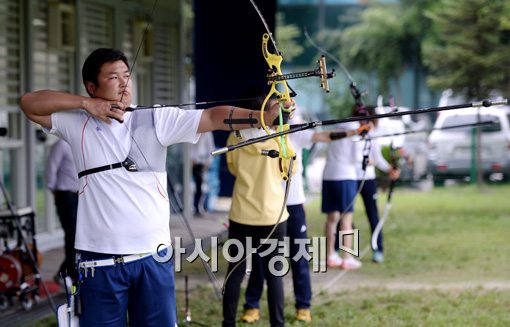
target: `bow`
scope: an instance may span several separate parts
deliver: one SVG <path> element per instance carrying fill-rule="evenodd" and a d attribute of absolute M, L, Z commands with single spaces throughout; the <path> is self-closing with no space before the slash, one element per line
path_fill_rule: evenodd
<path fill-rule="evenodd" d="M 341 69 L 349 80 L 350 82 L 349 88 L 355 102 L 356 109 L 356 113 L 361 116 L 365 116 L 368 118 L 365 120 L 359 120 L 361 124 L 368 123 L 369 121 L 368 117 L 369 115 L 363 103 L 361 98 L 364 94 L 357 88 L 357 84 L 354 80 L 352 76 L 344 65 L 335 56 L 318 45 L 309 35 L 305 28 L 304 33 L 305 36 L 312 46 L 332 59 Z M 367 132 L 365 132 L 361 137 L 365 137 Z"/>
<path fill-rule="evenodd" d="M 286 183 L 284 198 L 280 213 L 273 227 L 266 237 L 262 239 L 259 246 L 250 253 L 248 253 L 232 267 L 226 276 L 223 285 L 223 291 L 225 289 L 227 282 L 233 272 L 251 255 L 255 253 L 270 239 L 280 222 L 286 207 L 287 199 L 290 187 L 293 163 L 296 157 L 296 155 L 288 139 L 287 135 L 290 130 L 290 126 L 286 121 L 286 116 L 290 115 L 295 108 L 292 107 L 287 109 L 283 106 L 285 102 L 291 102 L 291 98 L 297 95 L 288 84 L 285 80 L 314 76 L 319 76 L 321 79 L 321 86 L 327 93 L 329 90 L 328 79 L 334 77 L 334 70 L 328 74 L 324 55 L 319 61 L 319 68 L 313 71 L 287 74 L 283 74 L 281 70 L 281 65 L 283 58 L 278 48 L 270 30 L 261 12 L 253 0 L 249 0 L 258 14 L 267 32 L 262 36 L 262 53 L 266 62 L 269 66 L 267 78 L 270 89 L 262 104 L 260 117 L 262 127 L 266 133 L 267 139 L 273 139 L 279 136 L 276 141 L 279 150 L 277 152 L 273 150 L 265 151 L 261 154 L 279 159 L 279 167 L 282 178 Z M 268 127 L 264 119 L 264 111 L 269 100 L 275 97 L 279 104 L 279 116 L 278 127 L 276 133 L 272 133 Z M 275 53 L 271 53 L 267 47 L 270 40 L 274 46 Z M 278 133 L 284 133 L 277 136 L 272 136 Z M 288 171 L 284 170 L 288 165 Z M 237 145 L 232 145 L 228 147 L 234 147 Z"/>
<path fill-rule="evenodd" d="M 309 35 L 305 28 L 305 36 L 310 43 L 319 51 L 328 55 L 333 61 L 337 63 L 350 81 L 349 89 L 355 102 L 355 109 L 352 114 L 361 118 L 365 118 L 359 120 L 360 125 L 367 127 L 370 125 L 369 113 L 362 100 L 363 93 L 358 89 L 356 83 L 347 69 L 338 59 L 315 43 Z M 363 190 L 365 186 L 367 170 L 367 166 L 369 165 L 370 155 L 372 148 L 372 142 L 370 138 L 368 138 L 368 129 L 365 129 L 360 135 L 362 140 L 364 140 L 364 144 L 362 152 L 361 169 L 361 176 L 357 176 L 358 182 L 358 187 L 356 192 L 345 211 L 341 213 L 340 219 L 341 221 L 350 209 L 354 206 L 357 197 Z M 338 224 L 338 230 L 340 230 L 340 221 Z M 356 255 L 361 258 L 358 252 Z M 358 146 L 355 143 L 354 146 Z"/>
<path fill-rule="evenodd" d="M 262 104 L 260 117 L 262 126 L 268 137 L 273 135 L 267 126 L 264 119 L 264 109 L 271 98 L 275 96 L 279 103 L 279 132 L 284 132 L 289 130 L 288 124 L 284 124 L 283 117 L 283 112 L 291 112 L 294 108 L 285 109 L 284 102 L 290 102 L 292 97 L 296 95 L 288 85 L 281 71 L 281 64 L 283 60 L 281 53 L 278 49 L 267 24 L 261 12 L 253 0 L 249 0 L 257 12 L 267 32 L 262 39 L 262 52 L 269 67 L 268 79 L 268 83 L 271 87 Z M 282 206 L 276 222 L 269 233 L 251 253 L 248 253 L 230 269 L 225 278 L 222 289 L 224 293 L 229 278 L 235 270 L 253 254 L 255 254 L 272 236 L 281 220 L 285 210 L 288 194 L 290 187 L 293 163 L 296 157 L 295 153 L 290 144 L 286 135 L 281 135 L 279 140 L 274 140 L 277 142 L 279 150 L 277 154 L 272 151 L 263 151 L 262 155 L 267 155 L 274 158 L 278 157 L 280 172 L 282 179 L 286 181 L 286 187 Z M 268 45 L 269 40 L 271 40 L 276 52 L 274 53 L 269 52 Z M 290 160 L 288 167 L 288 171 L 285 171 L 283 164 L 285 160 Z M 250 272 L 247 267 L 246 272 L 248 275 Z M 278 85 L 282 90 L 277 89 Z"/>
<path fill-rule="evenodd" d="M 371 244 L 372 248 L 376 251 L 378 250 L 378 239 L 384 225 L 387 220 L 392 204 L 391 204 L 394 187 L 396 183 L 396 179 L 392 179 L 390 182 L 386 204 L 381 218 L 375 228 L 372 234 L 371 240 Z M 424 130 L 412 131 L 408 131 L 401 133 L 388 134 L 376 136 L 372 138 L 394 136 L 408 134 L 412 133 L 429 132 L 435 130 L 442 130 L 469 127 L 487 125 L 492 125 L 497 123 L 495 121 L 490 120 L 484 122 L 468 124 L 461 124 L 449 126 L 441 128 L 435 128 Z M 393 169 L 398 169 L 398 162 L 399 158 L 397 149 L 393 146 L 393 140 L 390 144 L 389 152 L 390 158 L 390 163 Z"/>
<path fill-rule="evenodd" d="M 381 218 L 377 224 L 372 234 L 371 241 L 372 249 L 376 251 L 379 249 L 377 242 L 380 235 L 382 231 L 382 228 L 388 217 L 392 204 L 392 198 L 394 187 L 396 183 L 396 179 L 391 179 L 388 191 L 388 195 L 385 207 Z M 389 148 L 390 159 L 390 163 L 393 169 L 398 169 L 398 155 L 397 150 L 392 141 Z"/>
<path fill-rule="evenodd" d="M 268 136 L 272 134 L 264 119 L 264 111 L 268 102 L 271 98 L 275 97 L 279 103 L 279 115 L 277 132 L 281 132 L 289 130 L 289 124 L 287 124 L 287 117 L 295 110 L 294 106 L 287 108 L 283 107 L 285 102 L 291 102 L 291 98 L 297 95 L 295 91 L 288 85 L 287 80 L 292 79 L 315 76 L 319 76 L 321 80 L 321 87 L 327 92 L 329 92 L 329 86 L 328 79 L 335 76 L 334 70 L 329 73 L 327 72 L 325 56 L 323 56 L 318 60 L 319 68 L 311 71 L 287 74 L 282 73 L 281 66 L 283 59 L 282 53 L 278 48 L 275 40 L 261 12 L 257 6 L 254 0 L 249 0 L 261 19 L 266 31 L 262 38 L 262 53 L 268 66 L 268 71 L 267 78 L 270 89 L 262 104 L 260 118 L 262 126 Z M 281 135 L 276 141 L 279 149 L 278 153 L 267 154 L 272 157 L 278 157 L 280 162 L 280 173 L 284 181 L 288 180 L 289 175 L 284 169 L 289 165 L 285 163 L 296 155 L 288 139 L 287 135 Z M 270 52 L 268 46 L 270 40 L 275 51 L 274 54 Z"/>
<path fill-rule="evenodd" d="M 223 147 L 211 152 L 211 155 L 219 155 L 252 144 L 265 141 L 273 138 L 278 137 L 308 129 L 324 126 L 348 122 L 393 117 L 397 117 L 409 115 L 429 113 L 466 108 L 488 107 L 502 105 L 506 105 L 510 103 L 508 99 L 493 101 L 489 99 L 479 101 L 455 105 L 442 106 L 416 109 L 411 111 L 401 112 L 393 112 L 381 114 L 368 115 L 365 117 L 352 117 L 341 119 L 326 120 L 320 121 L 321 120 L 295 125 L 291 125 L 289 129 L 284 131 L 280 131 L 272 134 L 254 138 L 232 145 Z M 331 58 L 343 71 L 351 82 L 351 93 L 362 96 L 360 92 L 353 93 L 354 90 L 357 90 L 356 85 L 352 77 L 343 64 L 330 53 L 317 45 L 310 37 L 306 29 L 304 33 L 308 40 L 312 45 Z M 258 9 L 252 0 L 250 0 L 259 13 L 262 19 L 263 18 Z M 264 20 L 263 23 L 267 26 Z"/>

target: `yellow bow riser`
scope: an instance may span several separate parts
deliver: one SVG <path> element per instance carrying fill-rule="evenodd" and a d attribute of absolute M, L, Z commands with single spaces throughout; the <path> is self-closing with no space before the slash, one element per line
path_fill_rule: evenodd
<path fill-rule="evenodd" d="M 290 112 L 294 109 L 292 108 L 287 109 L 283 106 L 285 102 L 290 102 L 291 98 L 289 88 L 285 80 L 273 80 L 269 77 L 279 76 L 283 75 L 281 71 L 281 64 L 284 58 L 279 54 L 274 54 L 269 52 L 268 45 L 270 38 L 269 34 L 265 33 L 262 38 L 262 53 L 269 67 L 268 79 L 271 86 L 269 91 L 262 105 L 261 112 L 261 124 L 263 128 L 268 135 L 272 133 L 266 124 L 264 118 L 264 111 L 269 100 L 275 95 L 277 100 L 280 104 L 279 109 L 279 124 L 277 131 L 289 130 L 289 125 L 283 123 L 283 111 Z M 295 157 L 295 153 L 290 144 L 286 135 L 274 139 L 278 146 L 279 150 L 280 172 L 284 180 L 288 180 L 288 174 L 285 168 L 289 166 L 289 160 Z"/>
<path fill-rule="evenodd" d="M 291 143 L 288 138 L 288 133 L 280 137 L 284 141 L 278 143 L 282 143 L 285 147 L 285 152 L 286 156 L 282 156 L 282 151 L 280 151 L 279 159 L 280 173 L 284 181 L 287 181 L 289 177 L 289 173 L 290 162 L 296 158 L 296 154 L 293 148 Z M 289 130 L 291 125 L 286 124 L 277 127 L 277 132 Z"/>
<path fill-rule="evenodd" d="M 296 154 L 288 138 L 288 134 L 287 134 L 272 139 L 277 143 L 279 151 L 280 171 L 283 180 L 288 180 L 288 168 L 291 160 L 295 158 Z M 283 108 L 283 103 L 280 103 L 279 110 L 279 124 L 277 127 L 276 132 L 286 131 L 290 129 L 290 124 L 283 124 L 282 112 Z M 264 109 L 272 94 L 273 93 L 269 93 L 263 103 L 261 111 L 261 122 L 264 129 L 268 135 L 273 133 L 271 131 L 267 126 L 264 121 Z"/>

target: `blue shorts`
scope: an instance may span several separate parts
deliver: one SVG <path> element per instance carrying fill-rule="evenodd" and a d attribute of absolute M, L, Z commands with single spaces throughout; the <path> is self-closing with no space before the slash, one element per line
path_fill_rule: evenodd
<path fill-rule="evenodd" d="M 336 211 L 341 213 L 352 212 L 354 211 L 354 201 L 357 191 L 358 182 L 355 180 L 349 180 L 333 181 L 323 180 L 322 185 L 322 212 L 328 214 Z"/>
<path fill-rule="evenodd" d="M 120 263 L 113 266 L 95 268 L 93 278 L 88 268 L 87 277 L 83 277 L 83 283 L 80 288 L 80 293 L 82 305 L 82 315 L 80 315 L 80 326 L 115 326 L 122 327 L 126 326 L 126 312 L 128 312 L 130 326 L 176 326 L 176 308 L 174 275 L 172 259 L 162 264 L 150 256 L 138 260 L 124 264 Z M 81 261 L 99 260 L 113 257 L 110 255 L 81 251 Z"/>

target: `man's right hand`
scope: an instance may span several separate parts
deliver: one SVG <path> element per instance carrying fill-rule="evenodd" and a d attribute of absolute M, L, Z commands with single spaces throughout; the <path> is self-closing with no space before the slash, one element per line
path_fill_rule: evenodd
<path fill-rule="evenodd" d="M 279 124 L 279 108 L 280 104 L 278 101 L 274 100 L 270 100 L 269 103 L 269 109 L 266 113 L 265 122 L 271 124 L 269 125 L 275 126 Z M 292 119 L 293 116 L 296 109 L 295 101 L 292 98 L 291 101 L 286 101 L 284 104 L 284 108 L 286 112 L 287 119 Z"/>
<path fill-rule="evenodd" d="M 117 101 L 110 101 L 102 99 L 96 98 L 85 98 L 83 102 L 83 108 L 90 114 L 94 117 L 99 119 L 105 123 L 110 124 L 112 118 L 116 120 L 121 123 L 123 122 L 123 116 L 125 112 L 126 105 L 121 102 Z"/>

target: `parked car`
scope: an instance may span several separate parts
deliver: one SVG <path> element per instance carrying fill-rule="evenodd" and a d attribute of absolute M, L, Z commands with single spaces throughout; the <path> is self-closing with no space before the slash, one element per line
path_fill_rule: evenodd
<path fill-rule="evenodd" d="M 461 109 L 441 112 L 434 125 L 434 129 L 428 137 L 429 150 L 428 167 L 435 185 L 443 185 L 446 179 L 467 180 L 475 173 L 475 168 L 477 149 L 476 135 L 474 131 L 475 127 L 466 127 L 450 129 L 445 129 L 453 126 L 493 121 L 493 124 L 479 126 L 481 132 L 480 149 L 480 164 L 484 178 L 488 180 L 506 180 L 510 175 L 510 128 L 509 123 L 510 107 L 471 108 Z"/>

